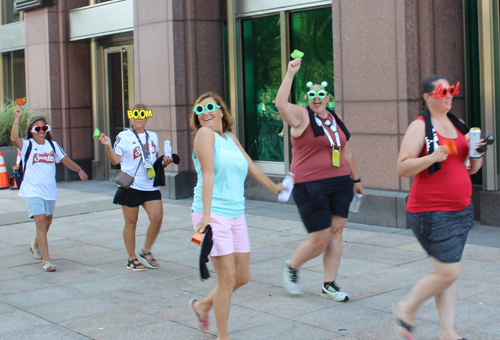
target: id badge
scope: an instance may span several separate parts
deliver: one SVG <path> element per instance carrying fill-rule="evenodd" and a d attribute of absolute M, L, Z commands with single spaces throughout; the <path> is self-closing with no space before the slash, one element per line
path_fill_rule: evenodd
<path fill-rule="evenodd" d="M 332 150 L 332 165 L 336 167 L 340 167 L 340 150 L 336 150 L 334 147 Z"/>
<path fill-rule="evenodd" d="M 148 161 L 147 160 L 144 164 L 144 165 L 146 169 L 152 169 L 153 167 L 153 165 Z"/>
<path fill-rule="evenodd" d="M 151 180 L 155 175 L 155 171 L 154 168 L 148 168 L 148 175 Z"/>

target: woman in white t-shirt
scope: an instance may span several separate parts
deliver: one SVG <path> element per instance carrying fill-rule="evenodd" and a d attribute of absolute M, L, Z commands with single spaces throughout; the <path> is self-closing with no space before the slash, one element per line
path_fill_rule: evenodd
<path fill-rule="evenodd" d="M 132 128 L 119 133 L 112 149 L 110 138 L 103 134 L 99 137 L 99 141 L 106 146 L 107 157 L 113 165 L 120 164 L 121 170 L 134 177 L 134 181 L 128 190 L 119 186 L 112 203 L 121 205 L 125 221 L 123 235 L 128 257 L 127 268 L 136 271 L 142 271 L 147 268 L 135 256 L 136 241 L 135 235 L 139 211 L 139 206 L 143 206 L 148 215 L 150 222 L 146 236 L 145 244 L 139 256 L 149 268 L 156 269 L 159 265 L 152 255 L 151 248 L 160 230 L 163 216 L 163 209 L 159 187 L 154 187 L 154 174 L 148 175 L 148 168 L 152 170 L 152 166 L 156 160 L 159 149 L 159 142 L 157 134 L 145 129 L 148 118 L 142 118 L 130 119 Z M 172 163 L 172 158 L 163 156 L 164 168 Z M 147 110 L 146 106 L 138 103 L 133 110 Z"/>
<path fill-rule="evenodd" d="M 25 197 L 30 218 L 34 219 L 36 226 L 36 237 L 30 245 L 30 250 L 36 259 L 43 260 L 41 268 L 45 271 L 55 271 L 56 267 L 50 260 L 47 237 L 47 233 L 51 224 L 57 195 L 56 176 L 56 163 L 62 162 L 67 168 L 78 173 L 80 179 L 84 182 L 89 178 L 83 169 L 68 157 L 59 144 L 53 140 L 50 133 L 51 128 L 43 116 L 36 116 L 31 118 L 27 130 L 27 139 L 19 138 L 19 122 L 22 112 L 21 106 L 17 105 L 14 110 L 15 117 L 11 133 L 11 140 L 20 152 L 22 161 L 25 166 L 24 178 L 20 187 L 19 196 Z M 28 157 L 25 163 L 27 153 Z"/>

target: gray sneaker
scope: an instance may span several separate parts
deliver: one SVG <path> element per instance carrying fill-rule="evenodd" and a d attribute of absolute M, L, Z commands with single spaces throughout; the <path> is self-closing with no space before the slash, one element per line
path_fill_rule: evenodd
<path fill-rule="evenodd" d="M 282 267 L 282 272 L 283 288 L 291 294 L 301 294 L 301 290 L 299 285 L 298 284 L 298 274 L 296 270 L 294 271 L 290 270 L 289 265 L 290 261 L 284 261 Z"/>
<path fill-rule="evenodd" d="M 340 291 L 341 287 L 336 283 L 334 282 L 330 282 L 327 286 L 322 288 L 321 297 L 333 300 L 333 301 L 342 302 L 346 302 L 350 299 L 347 293 Z"/>

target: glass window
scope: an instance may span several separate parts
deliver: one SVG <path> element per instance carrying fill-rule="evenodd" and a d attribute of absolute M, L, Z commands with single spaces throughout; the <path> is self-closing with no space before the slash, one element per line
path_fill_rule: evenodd
<path fill-rule="evenodd" d="M 281 58 L 280 25 L 279 15 L 275 15 L 242 21 L 242 26 L 244 102 L 245 148 L 251 158 L 254 160 L 284 162 L 283 127 L 283 122 L 275 106 L 275 98 L 281 82 Z"/>
<path fill-rule="evenodd" d="M 24 51 L 17 51 L 13 52 L 4 53 L 1 55 L 2 67 L 1 91 L 2 103 L 8 103 L 14 99 L 19 98 L 25 98 L 26 94 L 25 77 L 25 70 Z"/>
<path fill-rule="evenodd" d="M 328 8 L 292 13 L 290 15 L 290 37 L 291 51 L 297 49 L 305 53 L 300 69 L 294 78 L 292 93 L 292 101 L 298 105 L 304 106 L 308 106 L 307 90 L 306 86 L 307 82 L 320 83 L 324 81 L 328 82 L 328 90 L 331 96 L 328 105 L 330 109 L 335 109 L 334 96 L 333 48 L 332 11 L 329 6 Z"/>
<path fill-rule="evenodd" d="M 15 0 L 3 0 L 1 1 L 0 10 L 0 24 L 8 24 L 16 22 L 21 21 L 21 14 L 19 11 L 15 10 L 15 5 L 14 7 Z"/>

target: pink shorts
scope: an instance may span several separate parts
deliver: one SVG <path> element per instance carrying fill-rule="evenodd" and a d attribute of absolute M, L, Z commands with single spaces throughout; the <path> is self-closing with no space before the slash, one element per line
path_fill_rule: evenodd
<path fill-rule="evenodd" d="M 237 218 L 230 218 L 211 213 L 209 223 L 212 229 L 213 235 L 213 246 L 209 256 L 214 257 L 228 255 L 234 253 L 250 253 L 250 245 L 246 220 L 244 214 Z M 196 230 L 196 224 L 203 218 L 203 213 L 199 212 L 193 211 L 191 215 L 195 232 Z"/>

